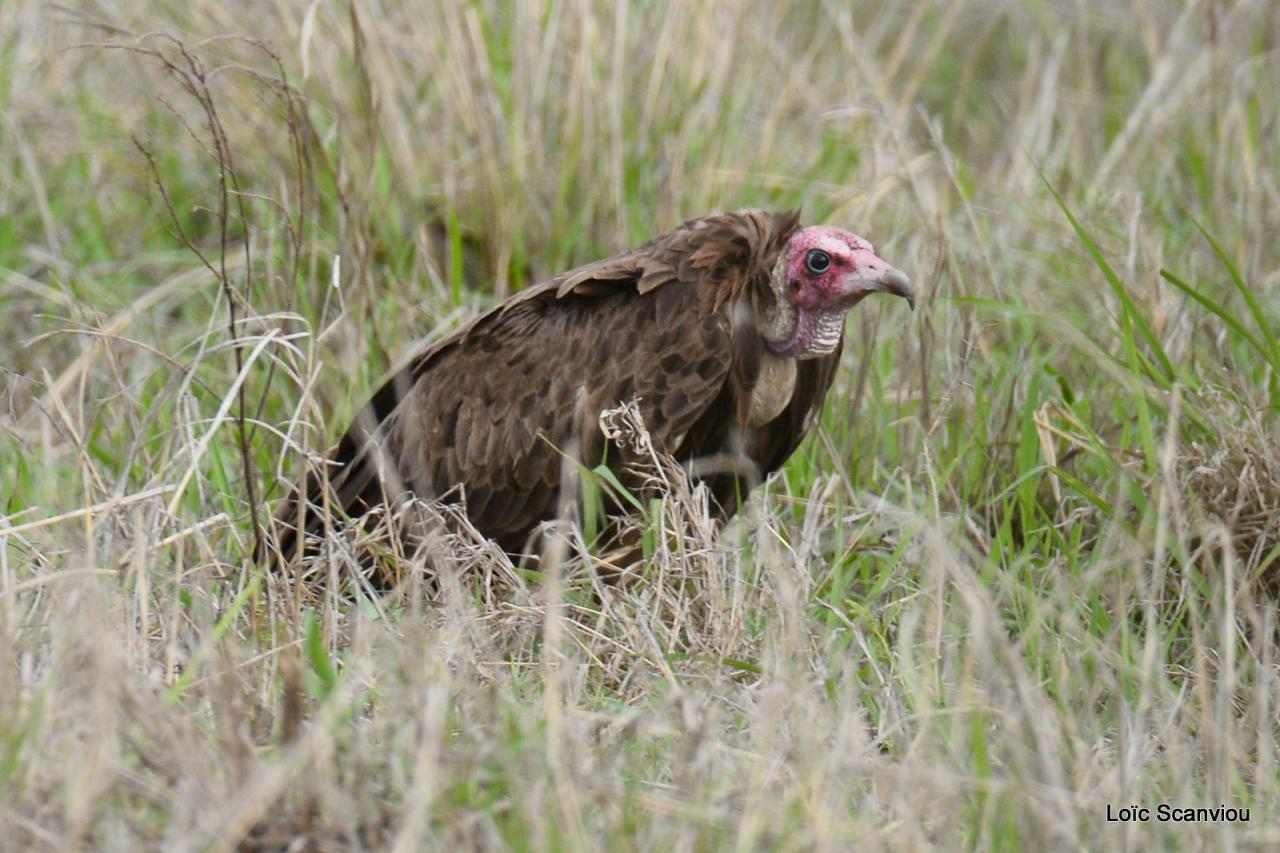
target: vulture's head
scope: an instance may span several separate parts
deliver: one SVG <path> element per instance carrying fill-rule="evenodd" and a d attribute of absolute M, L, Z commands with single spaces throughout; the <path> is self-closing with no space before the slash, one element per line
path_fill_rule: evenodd
<path fill-rule="evenodd" d="M 792 236 L 773 269 L 770 281 L 773 304 L 759 314 L 760 329 L 770 349 L 777 354 L 802 359 L 825 355 L 833 351 L 839 342 L 846 312 L 873 291 L 903 296 L 914 309 L 914 294 L 906 275 L 877 256 L 870 243 L 855 234 L 830 226 L 814 226 L 801 229 Z"/>

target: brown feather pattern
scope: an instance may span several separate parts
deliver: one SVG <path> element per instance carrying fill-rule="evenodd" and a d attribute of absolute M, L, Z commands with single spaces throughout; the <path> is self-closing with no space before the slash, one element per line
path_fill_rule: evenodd
<path fill-rule="evenodd" d="M 798 363 L 795 393 L 781 415 L 758 428 L 747 428 L 745 414 L 764 348 L 747 311 L 749 287 L 766 287 L 775 261 L 799 225 L 798 213 L 746 212 L 700 218 L 615 257 L 591 263 L 529 288 L 424 351 L 375 393 L 332 453 L 331 485 L 336 505 L 353 518 L 408 491 L 427 499 L 464 494 L 467 514 L 475 527 L 513 553 L 522 550 L 536 525 L 557 515 L 563 452 L 575 454 L 589 467 L 600 463 L 604 445 L 597 423 L 599 411 L 636 398 L 655 445 L 683 462 L 730 460 L 703 475 L 726 518 L 757 481 L 782 465 L 801 440 L 810 413 L 822 405 L 841 351 Z M 280 512 L 279 559 L 290 560 L 297 549 L 297 494 Z M 322 502 L 317 480 L 312 476 L 303 491 L 314 505 Z M 625 461 L 611 450 L 609 464 L 620 472 Z"/>

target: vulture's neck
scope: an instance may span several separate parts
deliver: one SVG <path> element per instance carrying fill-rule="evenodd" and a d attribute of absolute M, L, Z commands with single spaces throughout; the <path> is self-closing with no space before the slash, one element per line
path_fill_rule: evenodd
<path fill-rule="evenodd" d="M 780 254 L 771 271 L 767 290 L 762 289 L 753 291 L 753 308 L 755 312 L 758 332 L 769 342 L 775 343 L 788 340 L 795 330 L 798 319 L 798 312 L 786 298 L 787 281 L 786 264 L 786 251 Z"/>
<path fill-rule="evenodd" d="M 793 357 L 773 353 L 767 345 L 762 347 L 760 372 L 753 388 L 748 419 L 748 426 L 759 427 L 775 419 L 789 405 L 795 389 L 797 368 Z M 772 269 L 767 292 L 753 291 L 752 306 L 756 331 L 767 341 L 785 340 L 794 332 L 798 318 L 797 313 L 785 297 L 786 282 L 785 251 L 780 254 Z"/>
<path fill-rule="evenodd" d="M 778 417 L 790 402 L 795 389 L 797 369 L 795 359 L 774 354 L 766 349 L 762 354 L 761 367 L 757 381 L 753 388 L 747 424 L 751 427 L 760 427 Z"/>

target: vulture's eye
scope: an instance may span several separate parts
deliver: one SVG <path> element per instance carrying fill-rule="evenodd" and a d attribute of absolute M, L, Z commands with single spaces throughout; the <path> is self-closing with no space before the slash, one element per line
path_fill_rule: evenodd
<path fill-rule="evenodd" d="M 814 274 L 819 275 L 826 272 L 829 268 L 831 264 L 831 258 L 826 252 L 814 249 L 809 251 L 806 255 L 805 260 L 805 265 L 808 271 Z"/>

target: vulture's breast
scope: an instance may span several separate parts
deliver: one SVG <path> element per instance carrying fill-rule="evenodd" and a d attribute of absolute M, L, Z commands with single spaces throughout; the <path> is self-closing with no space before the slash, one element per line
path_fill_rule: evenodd
<path fill-rule="evenodd" d="M 765 352 L 762 358 L 760 374 L 753 388 L 748 419 L 749 426 L 758 427 L 770 422 L 780 415 L 790 402 L 795 389 L 797 372 L 796 363 L 793 358 L 776 355 L 770 352 Z"/>

